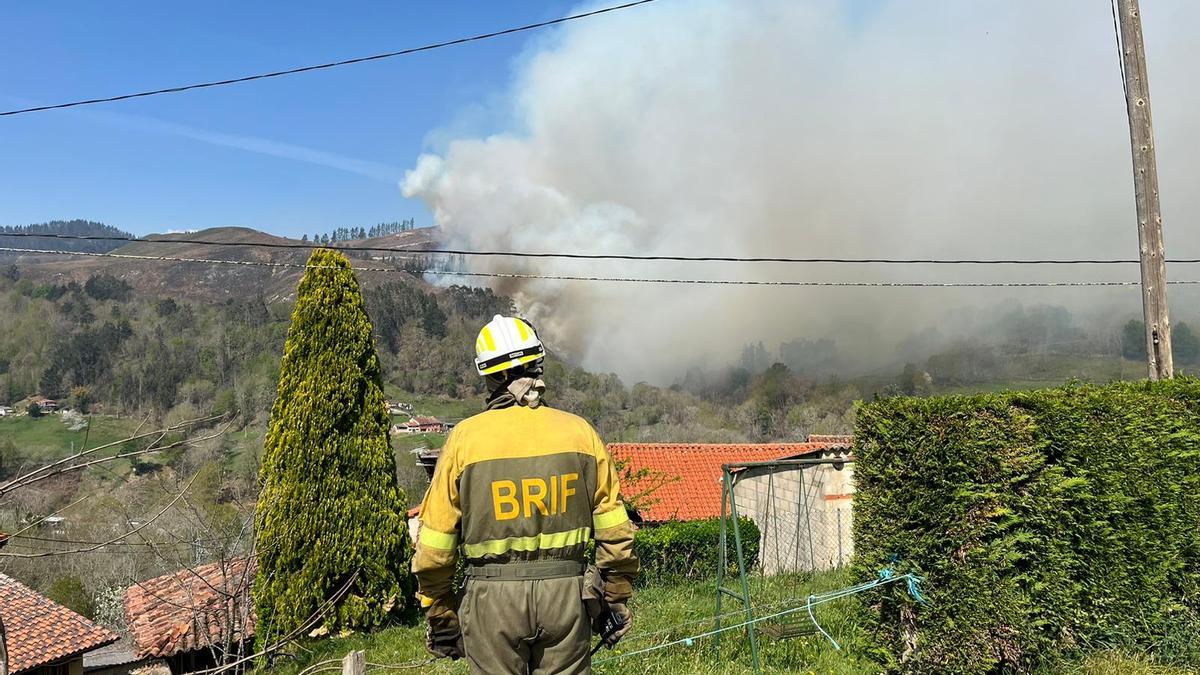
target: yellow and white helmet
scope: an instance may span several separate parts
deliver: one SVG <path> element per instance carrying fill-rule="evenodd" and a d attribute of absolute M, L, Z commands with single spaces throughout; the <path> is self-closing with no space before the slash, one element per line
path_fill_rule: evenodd
<path fill-rule="evenodd" d="M 532 325 L 520 318 L 495 315 L 491 321 L 482 328 L 477 339 L 475 364 L 480 375 L 489 375 L 513 368 L 542 359 L 545 353 L 544 348 Z"/>

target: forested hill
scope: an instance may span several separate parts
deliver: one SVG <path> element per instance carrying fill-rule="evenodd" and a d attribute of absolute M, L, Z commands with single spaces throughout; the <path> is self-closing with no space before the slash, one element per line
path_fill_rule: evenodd
<path fill-rule="evenodd" d="M 263 424 L 274 396 L 276 373 L 308 242 L 278 237 L 246 228 L 218 228 L 191 233 L 154 235 L 112 251 L 132 258 L 25 255 L 0 260 L 0 314 L 6 318 L 0 336 L 0 404 L 16 404 L 36 395 L 67 399 L 72 408 L 98 402 L 109 413 L 182 417 L 233 411 L 248 425 Z M 396 394 L 479 401 L 484 391 L 472 365 L 475 331 L 494 314 L 514 311 L 510 300 L 483 289 L 460 286 L 434 287 L 417 271 L 438 262 L 380 251 L 348 251 L 354 265 L 395 271 L 357 273 L 376 332 L 387 384 Z M 552 403 L 590 418 L 610 439 L 717 441 L 791 437 L 804 431 L 844 432 L 848 395 L 830 401 L 831 424 L 812 425 L 815 420 L 785 420 L 789 396 L 772 410 L 773 424 L 751 399 L 754 378 L 741 383 L 737 400 L 707 401 L 686 392 L 621 383 L 615 376 L 589 373 L 567 363 L 551 364 Z M 382 247 L 417 252 L 436 245 L 436 229 L 418 228 L 329 245 Z M 216 264 L 198 260 L 223 260 L 265 264 Z"/>
<path fill-rule="evenodd" d="M 124 242 L 107 240 L 71 240 L 48 237 L 3 236 L 7 234 L 26 234 L 121 237 L 127 238 L 134 236 L 118 228 L 94 221 L 77 219 L 64 221 L 59 220 L 38 224 L 15 226 L 0 226 L 0 247 L 31 248 L 68 251 L 107 252 L 119 248 Z"/>
<path fill-rule="evenodd" d="M 310 242 L 276 236 L 245 227 L 220 227 L 193 232 L 149 235 L 136 242 L 100 242 L 61 240 L 61 243 L 114 243 L 123 245 L 103 251 L 127 257 L 85 258 L 30 254 L 0 258 L 0 263 L 16 264 L 24 277 L 36 285 L 49 284 L 85 283 L 90 277 L 100 274 L 111 275 L 130 285 L 133 290 L 145 296 L 184 299 L 202 304 L 244 298 L 249 291 L 269 302 L 286 301 L 292 297 L 310 251 Z M 333 247 L 366 246 L 417 252 L 434 245 L 437 229 L 417 228 L 362 240 L 337 241 Z M 397 268 L 426 266 L 425 261 L 380 251 L 347 251 L 356 260 L 378 261 Z M 21 240 L 20 248 L 51 248 L 40 244 L 53 239 L 13 238 Z M 362 277 L 363 284 L 371 286 L 393 275 L 379 273 Z"/>

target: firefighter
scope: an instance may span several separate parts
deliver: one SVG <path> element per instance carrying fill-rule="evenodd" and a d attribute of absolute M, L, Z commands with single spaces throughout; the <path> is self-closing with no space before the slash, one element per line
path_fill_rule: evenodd
<path fill-rule="evenodd" d="M 544 347 L 532 325 L 523 319 L 496 315 L 478 334 L 475 365 L 488 384 L 487 410 L 458 424 L 447 439 L 420 511 L 421 527 L 413 563 L 421 604 L 427 608 L 427 648 L 437 656 L 468 659 L 474 673 L 514 674 L 590 673 L 592 632 L 610 647 L 630 629 L 632 618 L 627 605 L 639 564 L 632 550 L 634 529 L 619 498 L 618 476 L 606 448 L 594 429 L 580 417 L 548 407 L 542 400 Z M 466 584 L 460 597 L 453 593 L 452 580 L 460 550 L 466 561 Z M 595 566 L 586 564 L 586 549 L 590 539 L 595 539 Z"/>

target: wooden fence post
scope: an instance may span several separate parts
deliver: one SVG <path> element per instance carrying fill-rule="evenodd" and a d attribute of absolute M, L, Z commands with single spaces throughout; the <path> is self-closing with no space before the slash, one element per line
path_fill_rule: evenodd
<path fill-rule="evenodd" d="M 345 656 L 342 662 L 342 675 L 365 675 L 366 671 L 365 653 L 361 650 L 357 650 L 349 653 Z"/>

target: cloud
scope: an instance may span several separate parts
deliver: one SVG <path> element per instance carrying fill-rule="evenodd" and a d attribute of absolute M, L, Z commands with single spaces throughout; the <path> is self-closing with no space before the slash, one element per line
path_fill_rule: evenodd
<path fill-rule="evenodd" d="M 156 134 L 180 137 L 199 142 L 288 160 L 306 163 L 355 174 L 386 183 L 395 184 L 403 172 L 400 168 L 370 161 L 357 159 L 309 147 L 252 136 L 239 135 L 199 128 L 149 117 L 106 111 L 79 111 L 94 119 L 110 125 Z"/>
<path fill-rule="evenodd" d="M 423 199 L 454 246 L 516 250 L 737 255 L 950 257 L 1132 257 L 1137 251 L 1128 136 L 1109 7 L 1081 0 L 1033 3 L 883 0 L 866 14 L 852 0 L 700 0 L 658 4 L 567 26 L 524 56 L 502 113 L 517 121 L 509 132 L 482 137 L 459 136 L 436 155 L 422 156 L 403 181 L 405 195 Z M 751 340 L 774 344 L 798 336 L 834 336 L 862 369 L 890 362 L 902 337 L 948 318 L 957 307 L 998 303 L 1014 291 L 679 288 L 557 282 L 502 282 L 496 287 L 512 294 L 559 346 L 593 368 L 615 370 L 627 379 L 669 380 L 691 365 L 725 365 Z M 1193 67 L 1200 59 L 1200 4 L 1164 0 L 1145 8 L 1168 251 L 1200 250 L 1200 231 L 1185 225 L 1200 204 L 1194 188 L 1200 145 Z M 1136 268 L 1025 269 L 592 264 L 537 261 L 536 266 L 510 262 L 506 270 L 736 278 L 898 281 L 1137 279 Z M 1016 294 L 1021 300 L 1109 308 L 1115 317 L 1138 312 L 1138 292 L 1089 290 Z"/>

